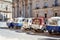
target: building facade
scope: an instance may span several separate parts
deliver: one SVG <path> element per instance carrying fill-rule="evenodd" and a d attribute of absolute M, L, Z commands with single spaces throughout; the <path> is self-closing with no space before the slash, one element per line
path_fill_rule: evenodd
<path fill-rule="evenodd" d="M 32 12 L 32 2 L 31 1 L 33 0 L 13 0 L 13 16 L 14 14 L 13 18 L 20 17 L 33 17 L 31 16 Z"/>
<path fill-rule="evenodd" d="M 8 1 L 10 0 L 0 0 L 0 20 L 2 21 L 3 20 L 4 21 L 8 19 L 12 18 L 12 0 Z"/>
<path fill-rule="evenodd" d="M 45 16 L 49 17 L 56 16 L 60 16 L 60 0 L 13 0 L 13 18 L 18 17 L 35 17 L 38 13 L 38 16 L 42 16 L 45 17 Z"/>
<path fill-rule="evenodd" d="M 32 8 L 33 12 L 32 10 L 33 17 L 36 16 L 37 13 L 40 17 L 41 16 L 45 17 L 45 16 L 49 17 L 56 16 L 60 16 L 60 0 L 34 0 L 36 1 L 32 1 Z"/>

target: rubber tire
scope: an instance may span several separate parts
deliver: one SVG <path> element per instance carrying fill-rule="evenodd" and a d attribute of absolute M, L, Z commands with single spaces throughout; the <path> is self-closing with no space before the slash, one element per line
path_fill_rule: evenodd
<path fill-rule="evenodd" d="M 53 34 L 52 33 L 51 29 L 49 32 L 48 30 L 49 34 Z"/>
<path fill-rule="evenodd" d="M 8 26 L 9 30 L 11 27 L 12 26 Z"/>

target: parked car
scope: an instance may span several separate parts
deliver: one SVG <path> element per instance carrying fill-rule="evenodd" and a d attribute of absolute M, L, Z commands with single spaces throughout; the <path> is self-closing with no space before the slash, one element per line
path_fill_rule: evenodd
<path fill-rule="evenodd" d="M 54 33 L 60 33 L 60 17 L 52 17 L 48 19 L 48 22 L 46 28 L 50 34 L 54 34 L 52 33 L 56 34 Z"/>

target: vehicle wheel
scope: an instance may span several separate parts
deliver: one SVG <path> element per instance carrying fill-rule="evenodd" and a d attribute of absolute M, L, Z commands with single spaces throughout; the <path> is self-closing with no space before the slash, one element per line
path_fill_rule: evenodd
<path fill-rule="evenodd" d="M 10 26 L 7 27 L 10 29 Z"/>
<path fill-rule="evenodd" d="M 60 34 L 60 31 L 59 32 Z"/>
<path fill-rule="evenodd" d="M 49 32 L 48 30 L 49 34 L 53 34 L 52 33 L 51 29 Z"/>
<path fill-rule="evenodd" d="M 41 31 L 44 32 L 44 30 Z"/>
<path fill-rule="evenodd" d="M 30 28 L 31 31 L 35 29 L 31 28 Z"/>
<path fill-rule="evenodd" d="M 19 27 L 15 26 L 16 29 L 19 29 L 17 28 Z"/>
<path fill-rule="evenodd" d="M 39 33 L 42 31 L 39 29 L 34 30 Z"/>
<path fill-rule="evenodd" d="M 57 33 L 55 30 L 54 33 Z"/>
<path fill-rule="evenodd" d="M 26 28 L 26 31 L 29 31 L 29 28 Z"/>
<path fill-rule="evenodd" d="M 33 30 L 30 30 L 35 33 L 36 32 L 34 28 Z"/>
<path fill-rule="evenodd" d="M 12 30 L 14 27 L 15 26 L 12 26 Z"/>
<path fill-rule="evenodd" d="M 18 26 L 18 29 L 21 29 L 21 26 Z"/>

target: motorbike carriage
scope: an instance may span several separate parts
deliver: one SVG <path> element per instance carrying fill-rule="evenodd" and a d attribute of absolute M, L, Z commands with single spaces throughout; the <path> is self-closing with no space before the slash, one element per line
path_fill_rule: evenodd
<path fill-rule="evenodd" d="M 33 18 L 32 20 L 32 24 L 30 28 L 31 28 L 31 31 L 36 32 L 44 32 L 44 26 L 45 28 L 44 23 L 44 18 L 42 17 L 38 18 Z"/>
<path fill-rule="evenodd" d="M 20 29 L 23 25 L 24 18 L 20 17 L 19 18 L 15 18 L 14 20 L 10 22 L 10 21 L 7 22 L 8 28 L 12 28 L 11 27 L 13 28 Z"/>
<path fill-rule="evenodd" d="M 13 19 L 9 19 L 7 22 L 8 29 L 9 28 L 13 28 L 14 24 L 13 23 Z"/>
<path fill-rule="evenodd" d="M 46 26 L 46 30 L 48 30 L 49 34 L 53 34 L 60 33 L 60 17 L 52 17 L 48 19 L 48 22 Z"/>
<path fill-rule="evenodd" d="M 32 18 L 25 18 L 23 24 L 22 28 L 20 29 L 24 31 L 29 31 L 30 29 L 30 27 L 32 23 Z"/>

